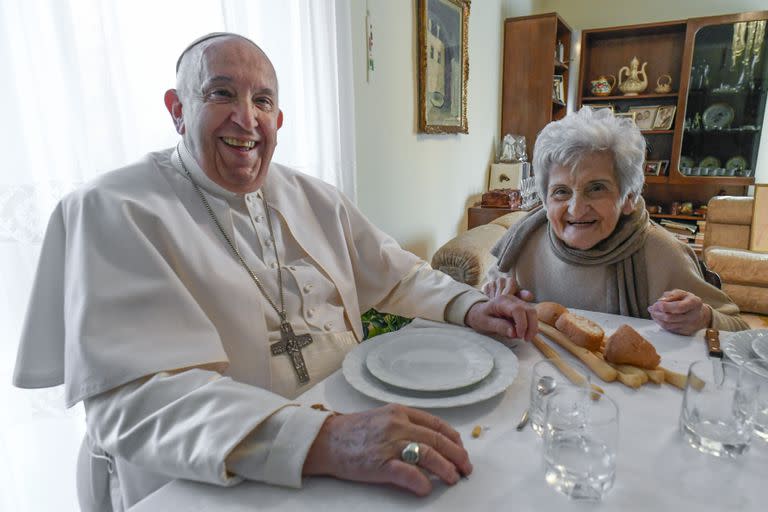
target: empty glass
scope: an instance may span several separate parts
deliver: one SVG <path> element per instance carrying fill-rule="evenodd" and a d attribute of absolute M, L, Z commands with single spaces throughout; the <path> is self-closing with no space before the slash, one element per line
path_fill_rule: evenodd
<path fill-rule="evenodd" d="M 752 433 L 757 393 L 759 386 L 743 367 L 716 358 L 692 363 L 689 370 L 680 419 L 680 428 L 683 435 L 690 445 L 702 452 L 721 457 L 741 455 L 748 450 Z"/>
<path fill-rule="evenodd" d="M 759 388 L 756 400 L 756 407 L 754 419 L 754 433 L 759 439 L 768 442 L 768 361 L 761 359 L 753 359 L 747 361 L 744 365 L 746 369 L 752 373 L 757 381 Z"/>
<path fill-rule="evenodd" d="M 599 500 L 612 488 L 615 478 L 616 457 L 618 448 L 619 415 L 617 406 L 613 400 L 600 392 L 585 393 L 580 388 L 569 386 L 556 391 L 547 402 L 545 419 L 544 446 L 545 478 L 549 486 L 573 499 Z"/>
<path fill-rule="evenodd" d="M 545 359 L 536 363 L 533 367 L 531 375 L 530 390 L 529 420 L 534 431 L 541 436 L 543 429 L 547 400 L 553 392 L 565 386 L 577 386 L 585 395 L 589 389 L 590 381 L 590 374 L 583 365 L 568 360 L 568 364 L 581 378 L 581 383 L 575 384 L 566 378 L 552 359 Z"/>

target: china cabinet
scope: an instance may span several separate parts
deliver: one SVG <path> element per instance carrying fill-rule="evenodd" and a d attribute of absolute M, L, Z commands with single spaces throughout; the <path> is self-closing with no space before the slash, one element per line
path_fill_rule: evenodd
<path fill-rule="evenodd" d="M 501 120 L 501 137 L 508 133 L 526 136 L 527 156 L 531 158 L 536 135 L 547 123 L 565 116 L 567 109 L 566 93 L 569 81 L 569 58 L 571 50 L 571 29 L 555 12 L 537 15 L 506 19 L 504 35 L 502 101 Z"/>

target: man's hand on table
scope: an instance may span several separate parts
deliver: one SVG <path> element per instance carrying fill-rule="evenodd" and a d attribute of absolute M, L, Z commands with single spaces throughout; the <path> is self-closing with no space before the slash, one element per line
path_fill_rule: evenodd
<path fill-rule="evenodd" d="M 663 328 L 674 333 L 684 335 L 691 335 L 699 330 L 710 326 L 712 318 L 712 309 L 693 293 L 676 289 L 667 291 L 653 304 L 648 309 L 652 319 Z"/>
<path fill-rule="evenodd" d="M 465 324 L 477 331 L 486 334 L 494 334 L 510 338 L 521 338 L 531 341 L 538 331 L 537 314 L 534 306 L 528 303 L 533 299 L 533 294 L 527 290 L 521 290 L 513 277 L 501 277 L 486 284 L 483 288 L 483 292 L 491 299 L 486 302 L 478 302 L 471 307 L 465 318 Z"/>
<path fill-rule="evenodd" d="M 388 483 L 408 490 L 420 496 L 428 495 L 432 490 L 432 485 L 428 476 L 423 473 L 422 468 L 437 476 L 445 483 L 451 485 L 457 483 L 461 476 L 472 473 L 472 466 L 457 431 L 441 419 L 422 411 L 395 404 L 392 404 L 359 413 L 332 416 L 327 419 L 310 449 L 303 468 L 303 475 L 329 475 L 340 479 L 376 483 Z M 417 442 L 420 446 L 420 459 L 417 467 L 401 460 L 401 453 L 409 442 Z"/>

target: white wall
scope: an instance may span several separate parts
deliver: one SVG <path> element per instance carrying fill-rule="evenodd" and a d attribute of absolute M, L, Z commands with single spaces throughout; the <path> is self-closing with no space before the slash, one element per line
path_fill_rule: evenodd
<path fill-rule="evenodd" d="M 500 118 L 500 87 L 504 18 L 556 11 L 578 34 L 579 29 L 640 23 L 767 9 L 766 0 L 476 0 L 471 3 L 469 29 L 468 135 L 417 135 L 417 71 L 416 0 L 351 0 L 353 43 L 356 132 L 358 205 L 369 218 L 406 248 L 429 259 L 438 247 L 466 228 L 466 210 L 483 193 L 498 137 Z M 373 20 L 375 70 L 366 83 L 365 28 L 366 4 Z M 757 182 L 768 182 L 768 129 L 763 130 L 761 159 L 757 167 Z"/>
<path fill-rule="evenodd" d="M 418 75 L 416 13 L 416 0 L 353 0 L 351 4 L 355 85 L 357 176 L 358 205 L 374 223 L 398 240 L 401 245 L 422 257 L 430 258 L 436 249 L 466 227 L 466 209 L 483 192 L 498 137 L 500 118 L 500 91 L 503 26 L 503 18 L 527 14 L 531 8 L 530 1 L 486 0 L 471 2 L 469 22 L 468 134 L 442 135 L 417 134 L 417 97 Z M 366 83 L 365 28 L 366 2 L 373 22 L 375 70 Z"/>

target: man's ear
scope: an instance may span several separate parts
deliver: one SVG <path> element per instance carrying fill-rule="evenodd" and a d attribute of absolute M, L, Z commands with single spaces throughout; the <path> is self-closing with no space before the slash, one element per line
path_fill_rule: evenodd
<path fill-rule="evenodd" d="M 177 132 L 182 136 L 185 132 L 185 127 L 182 114 L 182 104 L 175 89 L 170 89 L 165 92 L 164 100 L 166 107 L 172 118 Z"/>
<path fill-rule="evenodd" d="M 622 215 L 629 215 L 634 211 L 636 207 L 636 203 L 634 194 L 628 194 L 622 205 L 621 210 Z"/>
<path fill-rule="evenodd" d="M 277 129 L 279 129 L 282 127 L 284 119 L 283 118 L 283 111 L 281 110 L 280 109 L 279 114 L 277 120 Z"/>

